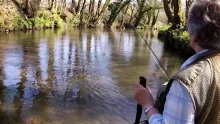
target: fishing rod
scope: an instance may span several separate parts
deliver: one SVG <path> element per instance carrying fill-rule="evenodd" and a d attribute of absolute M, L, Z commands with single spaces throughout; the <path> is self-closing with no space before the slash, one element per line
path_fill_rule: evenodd
<path fill-rule="evenodd" d="M 167 72 L 163 66 L 162 65 L 160 61 L 156 55 L 153 50 L 150 46 L 147 41 L 141 33 L 132 25 L 131 24 L 132 28 L 136 31 L 135 32 L 139 34 L 144 41 L 146 45 L 147 45 L 150 50 L 152 54 L 151 54 L 158 67 L 159 67 L 163 74 L 167 79 L 168 80 L 170 80 L 170 77 L 169 77 Z M 141 121 L 140 121 L 142 113 L 142 109 L 141 105 L 137 104 L 137 110 L 136 114 L 135 123 L 133 124 L 138 124 L 142 123 L 144 124 L 148 124 L 148 121 L 147 120 Z M 145 89 L 146 87 L 146 78 L 142 77 L 140 77 L 140 83 Z"/>
<path fill-rule="evenodd" d="M 147 41 L 141 33 L 132 25 L 131 24 L 132 28 L 136 31 L 135 32 L 139 34 L 144 41 L 147 46 L 151 52 L 153 54 L 151 54 L 155 62 L 159 68 L 162 72 L 163 74 L 167 79 L 168 80 L 170 80 L 170 76 L 169 78 L 168 73 L 166 70 L 162 65 L 162 64 L 156 55 L 151 47 L 148 43 Z M 147 120 L 141 121 L 140 121 L 142 113 L 142 109 L 141 105 L 137 104 L 137 109 L 136 116 L 134 124 L 148 124 L 148 121 Z M 146 88 L 146 78 L 142 77 L 140 77 L 140 84 L 144 87 Z"/>
<path fill-rule="evenodd" d="M 170 80 L 170 77 L 169 77 L 167 72 L 163 66 L 162 65 L 160 61 L 150 46 L 147 41 L 141 33 L 132 25 L 131 24 L 132 28 L 136 31 L 135 32 L 139 34 L 144 41 L 146 45 L 147 45 L 150 50 L 152 54 L 151 55 L 153 56 L 154 60 L 155 61 L 157 65 L 160 69 L 164 75 L 167 79 L 168 80 Z M 135 123 L 133 124 L 148 124 L 148 121 L 147 120 L 141 121 L 140 120 L 142 113 L 142 109 L 141 104 L 140 106 L 138 103 L 137 108 Z M 145 89 L 146 87 L 146 79 L 144 77 L 140 77 L 140 83 Z M 178 54 L 179 55 L 184 47 L 186 43 L 184 43 Z"/>

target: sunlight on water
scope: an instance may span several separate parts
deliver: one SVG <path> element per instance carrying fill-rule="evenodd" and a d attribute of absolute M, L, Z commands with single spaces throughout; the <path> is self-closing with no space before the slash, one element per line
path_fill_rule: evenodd
<path fill-rule="evenodd" d="M 135 118 L 136 110 L 136 104 L 133 98 L 134 85 L 138 82 L 139 76 L 143 76 L 147 77 L 148 83 L 155 95 L 164 78 L 164 77 L 154 61 L 149 50 L 139 35 L 133 31 L 118 31 L 116 30 L 110 31 L 90 29 L 72 29 L 70 30 L 53 30 L 39 31 L 19 32 L 4 34 L 6 33 L 0 33 L 0 123 L 31 123 L 42 124 L 46 123 L 65 124 L 106 124 L 111 123 L 116 124 L 133 123 Z M 148 40 L 149 45 L 151 46 L 155 53 L 168 71 L 170 75 L 174 74 L 178 69 L 183 60 L 172 54 L 165 49 L 163 43 L 151 36 L 151 33 L 146 31 L 142 33 Z"/>

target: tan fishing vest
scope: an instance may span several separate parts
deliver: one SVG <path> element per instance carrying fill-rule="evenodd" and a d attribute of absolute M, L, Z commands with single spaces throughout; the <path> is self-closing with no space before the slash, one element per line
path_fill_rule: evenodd
<path fill-rule="evenodd" d="M 214 55 L 207 57 L 206 57 L 185 69 L 183 70 L 182 70 L 172 77 L 172 79 L 168 85 L 166 89 L 164 94 L 161 95 L 155 105 L 162 114 L 164 108 L 164 104 L 166 100 L 166 96 L 172 83 L 172 80 L 176 80 L 180 82 L 188 91 L 192 99 L 194 106 L 196 115 L 195 116 L 195 124 L 220 124 L 220 55 L 218 54 L 219 55 Z"/>

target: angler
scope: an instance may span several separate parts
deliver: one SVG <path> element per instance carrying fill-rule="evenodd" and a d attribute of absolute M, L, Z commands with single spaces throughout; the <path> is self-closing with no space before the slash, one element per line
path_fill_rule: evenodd
<path fill-rule="evenodd" d="M 190 34 L 190 45 L 197 53 L 191 57 L 186 61 L 182 64 L 180 71 L 175 74 L 170 80 L 164 92 L 160 95 L 159 95 L 157 100 L 154 104 L 151 92 L 149 88 L 145 88 L 139 84 L 137 84 L 135 92 L 135 100 L 144 108 L 147 119 L 150 124 L 207 124 L 216 124 L 220 123 L 220 0 L 195 0 L 191 8 L 189 13 L 188 26 L 188 30 Z"/>

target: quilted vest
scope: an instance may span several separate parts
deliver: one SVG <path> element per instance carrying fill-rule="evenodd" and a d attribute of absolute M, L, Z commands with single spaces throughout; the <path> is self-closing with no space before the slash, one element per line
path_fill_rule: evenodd
<path fill-rule="evenodd" d="M 164 107 L 164 105 L 166 101 L 166 95 L 167 95 L 172 84 L 173 80 L 176 80 L 186 88 L 190 95 L 191 99 L 192 99 L 195 111 L 195 124 L 220 124 L 220 56 L 219 51 L 210 51 L 212 52 L 205 53 L 205 55 L 200 57 L 199 59 L 195 61 L 189 66 L 183 70 L 180 71 L 173 76 L 167 85 L 164 91 L 159 96 L 156 101 L 154 106 L 158 109 L 160 113 L 163 113 Z"/>

